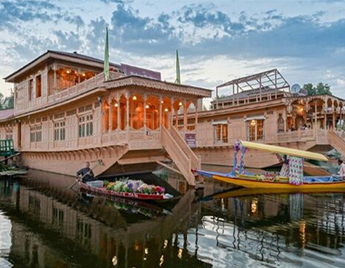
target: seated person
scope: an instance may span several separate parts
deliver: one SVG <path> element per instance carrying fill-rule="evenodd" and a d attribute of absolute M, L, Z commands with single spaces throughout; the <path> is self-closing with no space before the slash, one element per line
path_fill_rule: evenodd
<path fill-rule="evenodd" d="M 345 180 L 345 163 L 342 163 L 344 162 L 340 159 L 338 159 L 338 164 L 340 167 L 340 169 L 338 173 L 340 177 L 341 180 Z"/>
<path fill-rule="evenodd" d="M 80 180 L 81 177 L 83 183 L 85 183 L 94 179 L 94 174 L 92 170 L 90 168 L 90 163 L 88 162 L 86 162 L 86 164 L 85 168 L 80 169 L 77 173 L 77 176 Z"/>

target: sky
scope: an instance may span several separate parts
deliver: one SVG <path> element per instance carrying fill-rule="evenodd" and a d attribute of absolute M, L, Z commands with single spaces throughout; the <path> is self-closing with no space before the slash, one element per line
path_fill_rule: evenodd
<path fill-rule="evenodd" d="M 281 72 L 290 85 L 322 82 L 329 84 L 334 95 L 345 99 L 345 0 L 316 0 L 294 1 L 273 0 L 267 1 L 251 0 L 215 0 L 211 1 L 199 0 L 54 0 L 48 1 L 0 0 L 0 77 L 5 77 L 48 50 L 58 50 L 83 54 L 103 59 L 104 51 L 105 28 L 109 28 L 110 62 L 129 64 L 161 72 L 163 80 L 173 82 L 175 78 L 175 50 L 179 49 L 182 83 L 212 89 L 221 84 L 236 78 L 275 68 Z M 14 85 L 0 80 L 0 92 L 7 96 Z"/>

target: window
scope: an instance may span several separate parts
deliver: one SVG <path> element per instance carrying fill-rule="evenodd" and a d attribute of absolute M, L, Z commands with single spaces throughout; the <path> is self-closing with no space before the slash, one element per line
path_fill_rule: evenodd
<path fill-rule="evenodd" d="M 215 143 L 228 143 L 228 124 L 218 124 L 214 125 L 214 139 Z"/>
<path fill-rule="evenodd" d="M 37 125 L 35 126 L 31 126 L 30 129 L 30 142 L 41 142 L 42 140 L 42 127 L 41 125 Z"/>
<path fill-rule="evenodd" d="M 88 115 L 84 115 L 80 117 L 79 118 L 79 129 L 78 134 L 79 132 L 79 137 L 93 136 L 93 115 L 91 114 Z"/>
<path fill-rule="evenodd" d="M 66 134 L 65 127 L 65 121 L 60 121 L 62 122 L 56 122 L 54 125 L 54 140 L 56 141 L 61 140 L 65 140 L 65 132 Z"/>
<path fill-rule="evenodd" d="M 35 93 L 33 85 L 33 79 L 31 79 L 29 80 L 28 91 L 28 95 L 29 101 L 33 100 L 35 95 Z"/>
<path fill-rule="evenodd" d="M 252 141 L 264 140 L 264 120 L 257 120 L 253 119 L 253 120 L 248 121 L 247 126 L 247 140 Z"/>
<path fill-rule="evenodd" d="M 278 132 L 283 132 L 284 130 L 284 119 L 282 118 L 282 114 L 279 114 L 279 117 L 277 121 L 278 128 Z"/>
<path fill-rule="evenodd" d="M 42 97 L 41 96 L 41 75 L 40 75 L 36 77 L 36 98 Z"/>

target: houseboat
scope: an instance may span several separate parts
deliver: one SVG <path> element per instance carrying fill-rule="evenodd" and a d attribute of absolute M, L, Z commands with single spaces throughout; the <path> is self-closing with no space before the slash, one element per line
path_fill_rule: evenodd
<path fill-rule="evenodd" d="M 103 61 L 77 53 L 70 53 L 50 50 L 5 78 L 5 82 L 14 83 L 14 110 L 1 111 L 0 134 L 2 139 L 13 139 L 15 149 L 21 152 L 20 158 L 23 165 L 36 169 L 74 176 L 77 170 L 85 165 L 85 162 L 100 163 L 94 170 L 96 176 L 147 170 L 152 170 L 159 164 L 165 165 L 164 161 L 172 159 L 190 185 L 194 185 L 194 176 L 190 168 L 200 168 L 200 160 L 192 151 L 180 134 L 195 138 L 198 113 L 198 100 L 211 96 L 211 91 L 203 88 L 171 83 L 162 81 L 160 73 L 128 65 L 110 64 L 110 77 L 106 80 L 103 71 Z M 182 125 L 178 125 L 179 133 L 174 126 L 179 122 L 179 113 L 183 116 Z M 193 110 L 194 118 L 187 120 L 187 110 Z"/>

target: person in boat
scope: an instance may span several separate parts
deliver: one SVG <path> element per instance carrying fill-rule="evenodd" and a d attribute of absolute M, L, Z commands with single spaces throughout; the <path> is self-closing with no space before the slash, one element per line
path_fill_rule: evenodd
<path fill-rule="evenodd" d="M 340 169 L 338 173 L 340 177 L 341 180 L 345 180 L 345 163 L 342 163 L 344 162 L 340 159 L 338 159 L 338 164 L 340 167 Z"/>
<path fill-rule="evenodd" d="M 85 168 L 80 169 L 77 173 L 77 177 L 82 180 L 83 183 L 90 181 L 92 181 L 94 178 L 94 174 L 91 168 L 90 167 L 90 163 L 88 162 L 86 162 L 86 164 Z"/>

